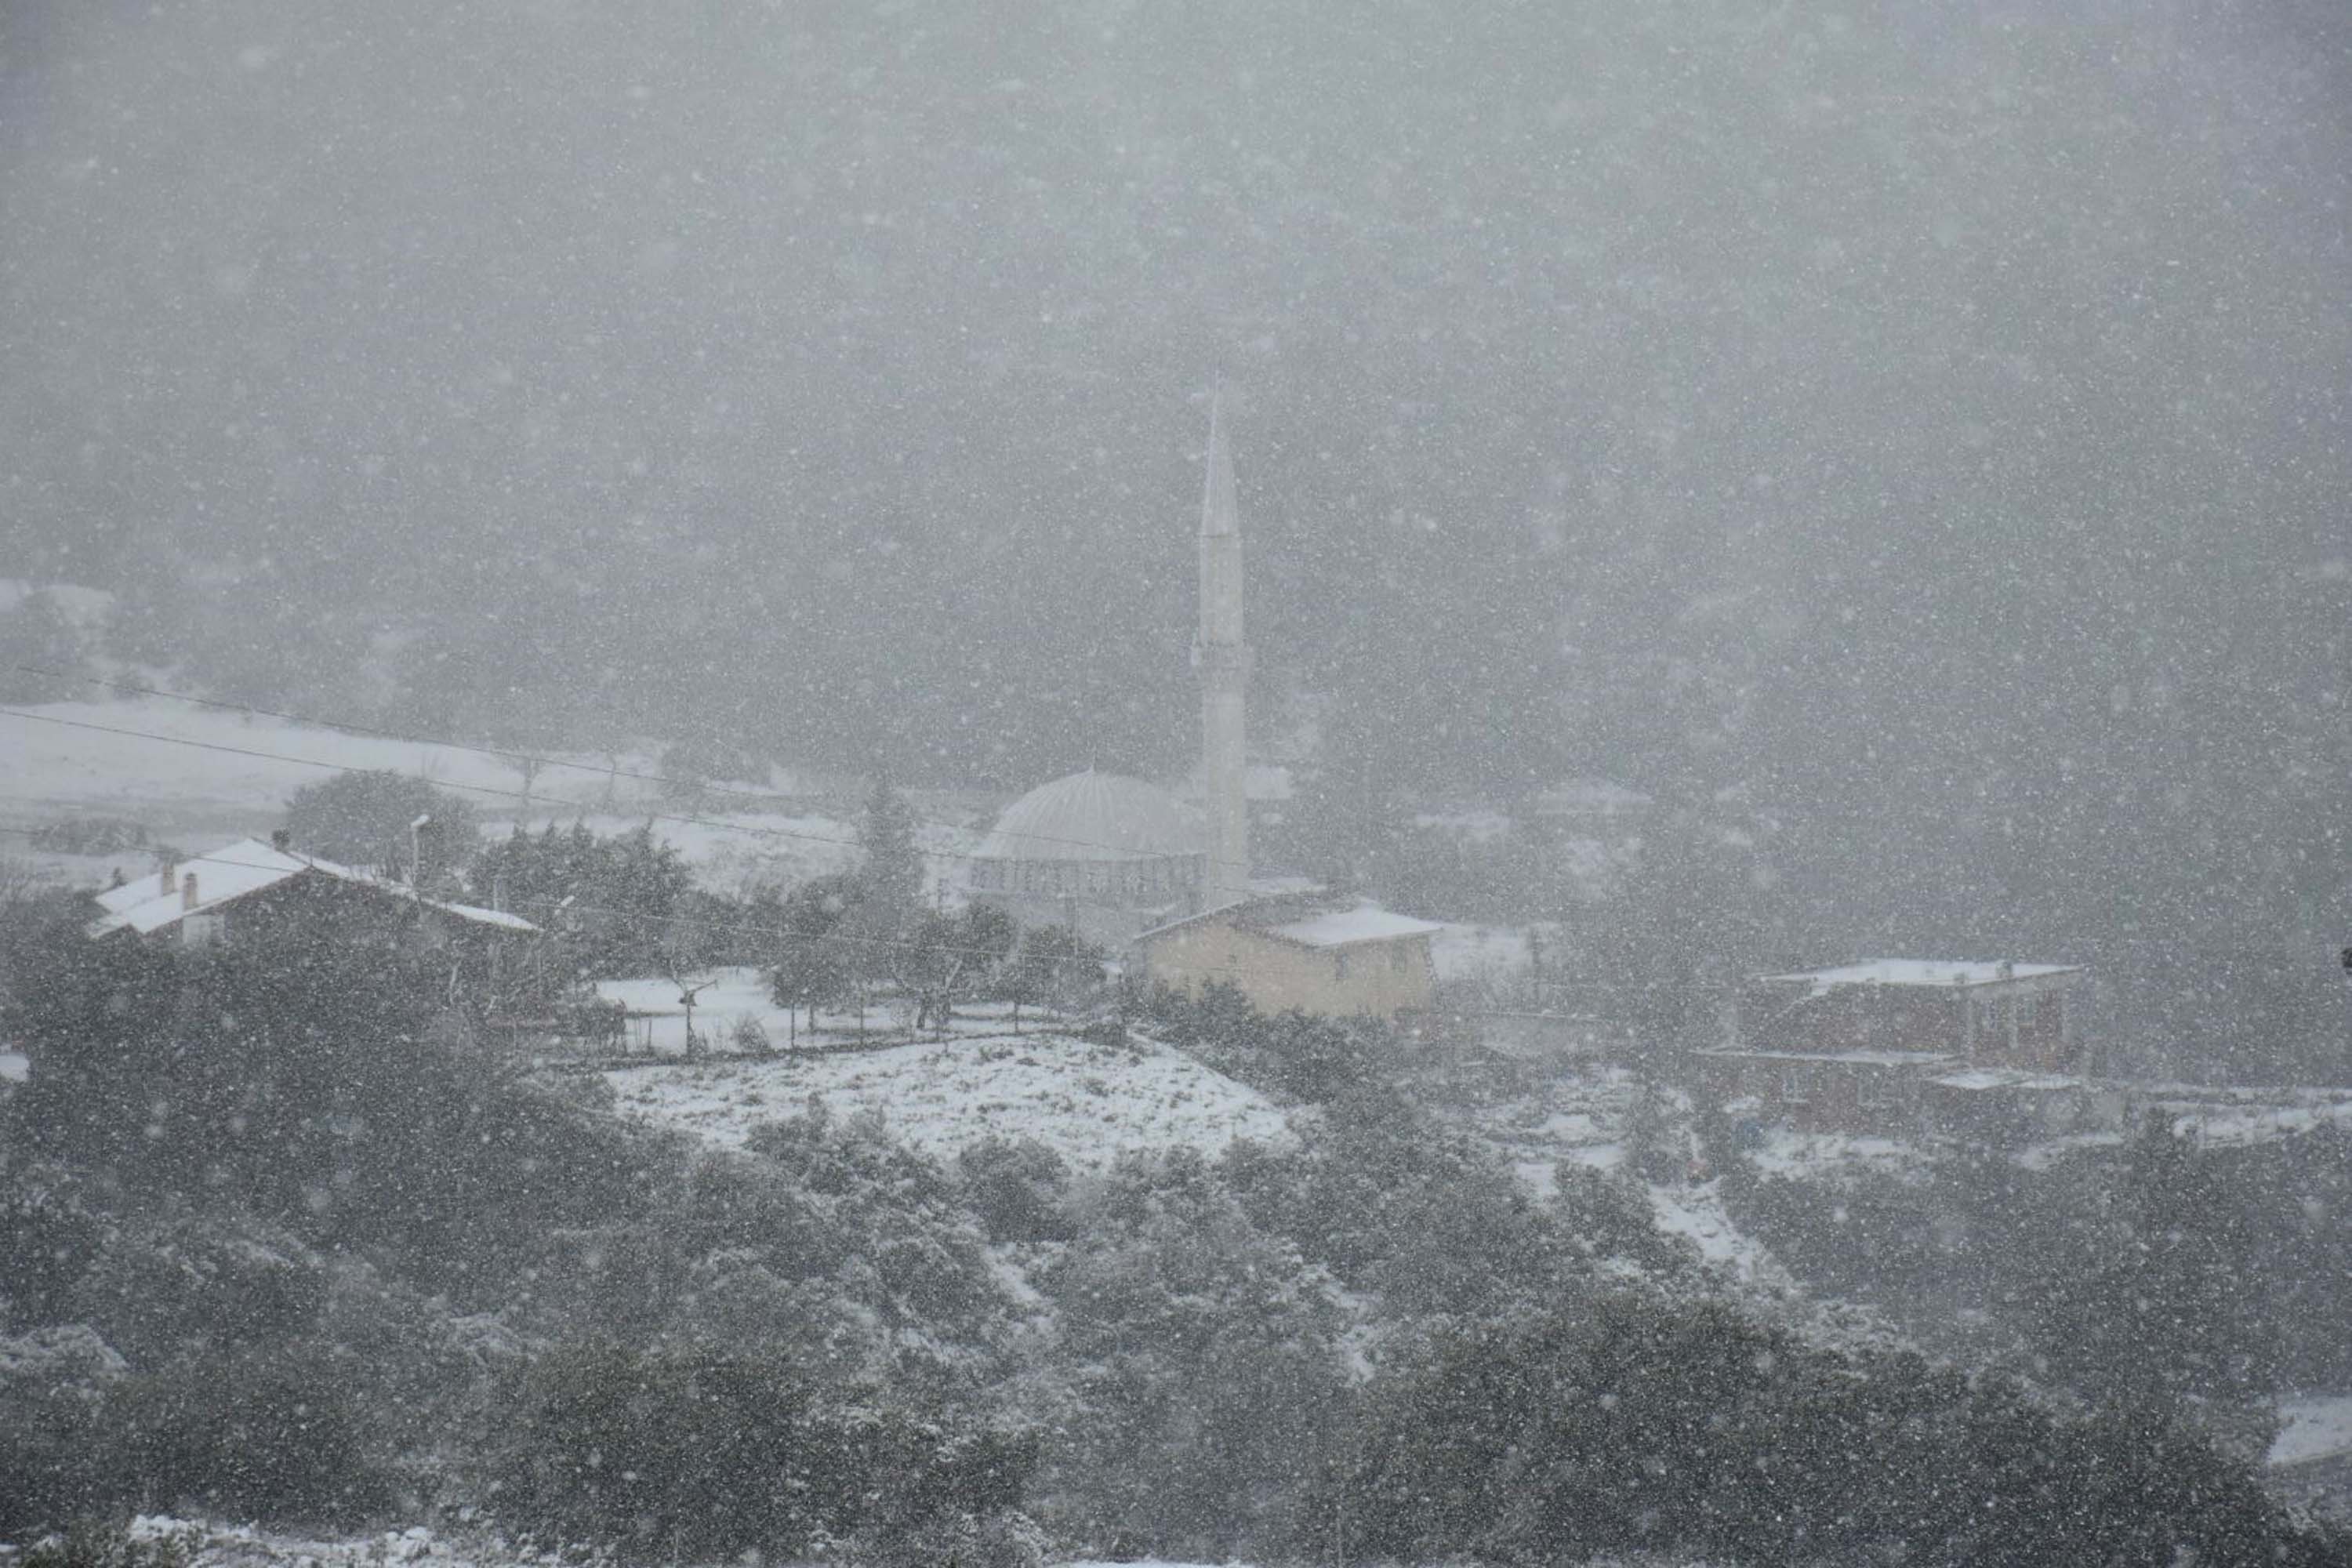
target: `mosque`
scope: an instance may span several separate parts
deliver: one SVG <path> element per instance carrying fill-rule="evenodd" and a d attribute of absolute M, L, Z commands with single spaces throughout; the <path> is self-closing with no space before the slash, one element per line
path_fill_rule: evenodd
<path fill-rule="evenodd" d="M 1295 879 L 1254 876 L 1246 790 L 1246 693 L 1252 658 L 1244 636 L 1242 534 L 1222 391 L 1213 396 L 1199 536 L 1199 623 L 1192 657 L 1202 688 L 1202 799 L 1198 808 L 1148 780 L 1088 769 L 1038 786 L 1006 807 L 968 867 L 969 899 L 1003 908 L 1024 925 L 1061 924 L 1115 952 L 1131 945 L 1154 978 L 1189 991 L 1217 979 L 1237 984 L 1260 1007 L 1343 1014 L 1387 1013 L 1427 1004 L 1432 974 L 1430 939 L 1439 926 L 1303 890 Z M 1243 964 L 1236 956 L 1248 951 L 1265 962 Z"/>

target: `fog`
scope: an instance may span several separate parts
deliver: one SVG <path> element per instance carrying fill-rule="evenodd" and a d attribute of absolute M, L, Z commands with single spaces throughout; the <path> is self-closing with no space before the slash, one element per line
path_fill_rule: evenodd
<path fill-rule="evenodd" d="M 2236 1052 L 2340 1074 L 2347 1026 L 2331 953 L 2346 938 L 2352 246 L 2352 18 L 2325 0 L 2221 6 L 2095 0 L 1959 8 L 1228 4 L 280 6 L 16 4 L 0 22 L 0 526 L 5 574 L 118 593 L 120 652 L 217 697 L 498 743 L 583 749 L 625 734 L 1008 791 L 1089 763 L 1164 775 L 1192 755 L 1192 535 L 1211 380 L 1225 378 L 1250 563 L 1254 746 L 1308 777 L 1292 858 L 1381 889 L 1382 836 L 1432 805 L 1509 806 L 1563 777 L 1606 778 L 1652 795 L 1706 862 L 1653 890 L 1689 957 L 1755 965 L 1927 950 L 2094 963 L 2114 993 L 2107 1026 L 2193 1062 Z"/>
<path fill-rule="evenodd" d="M 0 1568 L 531 1568 L 593 1564 L 2128 1563 L 2352 1563 L 2352 10 L 2340 0 L 1858 0 L 610 3 L 564 0 L 0 0 Z"/>

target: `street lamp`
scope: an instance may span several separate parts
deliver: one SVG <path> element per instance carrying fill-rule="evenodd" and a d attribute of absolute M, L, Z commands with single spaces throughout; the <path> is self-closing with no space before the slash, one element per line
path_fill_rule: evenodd
<path fill-rule="evenodd" d="M 421 890 L 421 862 L 420 832 L 422 827 L 432 822 L 430 814 L 421 814 L 413 820 L 409 827 L 411 842 L 411 885 L 413 890 Z"/>

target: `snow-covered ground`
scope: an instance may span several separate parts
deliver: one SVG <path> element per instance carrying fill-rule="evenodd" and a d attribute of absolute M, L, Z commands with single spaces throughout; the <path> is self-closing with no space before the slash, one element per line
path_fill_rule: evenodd
<path fill-rule="evenodd" d="M 1499 983 L 1524 974 L 1529 964 L 1528 931 L 1526 927 L 1450 924 L 1432 939 L 1432 959 L 1438 980 L 1484 980 Z"/>
<path fill-rule="evenodd" d="M 727 1145 L 740 1144 L 753 1127 L 822 1106 L 835 1118 L 876 1114 L 893 1136 L 935 1157 L 950 1158 L 969 1144 L 991 1136 L 1034 1138 L 1055 1150 L 1076 1170 L 1101 1170 L 1122 1152 L 1190 1146 L 1214 1156 L 1240 1136 L 1274 1142 L 1289 1132 L 1284 1113 L 1264 1097 L 1162 1044 L 1136 1037 L 1127 1046 L 1102 1046 L 1048 1032 L 1013 1036 L 1000 1019 L 992 1032 L 962 1034 L 947 1041 L 835 1055 L 626 1068 L 606 1072 L 621 1112 Z"/>
<path fill-rule="evenodd" d="M 191 1568 L 393 1568 L 404 1563 L 423 1568 L 558 1568 L 566 1561 L 561 1553 L 515 1546 L 500 1538 L 478 1531 L 444 1534 L 424 1526 L 340 1538 L 306 1537 L 262 1531 L 253 1526 L 146 1514 L 131 1520 L 126 1534 L 142 1543 L 179 1550 Z M 1201 1565 L 1143 1560 L 1117 1564 L 1115 1568 L 1208 1568 Z M 1114 1568 L 1113 1563 L 1071 1563 L 1056 1568 Z"/>
<path fill-rule="evenodd" d="M 279 824 L 290 795 L 345 770 L 385 770 L 419 776 L 471 802 L 491 835 L 518 821 L 531 828 L 582 820 L 601 835 L 628 831 L 648 821 L 715 888 L 730 891 L 756 883 L 788 885 L 854 865 L 856 828 L 851 803 L 843 802 L 838 816 L 712 795 L 674 800 L 657 781 L 660 759 L 644 747 L 619 754 L 551 753 L 524 800 L 520 772 L 503 757 L 480 751 L 347 732 L 156 698 L 40 704 L 0 714 L 0 826 L 28 829 L 71 816 L 110 816 L 139 822 L 156 840 L 195 852 Z M 142 851 L 102 856 L 30 856 L 73 882 L 95 884 L 115 868 L 148 869 Z M 977 827 L 950 821 L 919 826 L 919 847 L 951 856 L 978 847 Z M 791 795 L 800 782 L 780 769 L 764 785 Z M 933 872 L 946 867 L 952 892 L 956 860 L 933 858 Z M 2 848 L 29 855 L 23 839 L 12 837 Z"/>
<path fill-rule="evenodd" d="M 1759 1170 L 1769 1175 L 1813 1180 L 1833 1179 L 1842 1175 L 1923 1175 L 1931 1161 L 1928 1152 L 1918 1144 L 1896 1139 L 1850 1134 L 1802 1132 L 1784 1128 L 1769 1128 L 1749 1155 Z"/>
<path fill-rule="evenodd" d="M 2352 1453 L 2352 1394 L 2289 1398 L 2282 1401 L 2278 1411 L 2283 1425 L 2270 1449 L 2267 1461 L 2273 1466 L 2295 1466 Z"/>
<path fill-rule="evenodd" d="M 1706 1263 L 1722 1268 L 1740 1281 L 1793 1289 L 1795 1282 L 1759 1242 L 1738 1230 L 1722 1205 L 1717 1183 L 1680 1187 L 1649 1184 L 1648 1193 L 1659 1229 L 1683 1237 L 1695 1243 Z"/>
<path fill-rule="evenodd" d="M 1624 1165 L 1624 1130 L 1639 1089 L 1633 1076 L 1622 1069 L 1600 1068 L 1564 1075 L 1522 1100 L 1458 1114 L 1457 1121 L 1502 1150 L 1523 1182 L 1547 1199 L 1558 1191 L 1559 1172 L 1574 1166 L 1617 1172 Z M 1717 1183 L 1643 1184 L 1660 1230 L 1689 1238 L 1704 1259 L 1741 1282 L 1783 1290 L 1794 1282 L 1759 1243 L 1738 1230 L 1722 1205 Z M 1676 1106 L 1671 1113 L 1679 1123 L 1686 1121 L 1687 1108 Z"/>
<path fill-rule="evenodd" d="M 509 763 L 482 752 L 341 731 L 155 698 L 43 704 L 0 715 L 0 792 L 15 814 L 34 807 L 159 816 L 171 822 L 218 812 L 238 831 L 249 830 L 249 813 L 278 815 L 293 791 L 345 769 L 383 769 L 418 775 L 467 795 L 492 816 L 509 804 L 520 808 L 520 775 Z M 535 799 L 591 805 L 605 798 L 608 785 L 622 803 L 652 797 L 654 786 L 625 777 L 611 779 L 603 757 L 565 756 L 572 766 L 547 768 L 532 784 Z M 652 772 L 653 759 L 636 754 L 614 759 L 624 772 Z"/>
<path fill-rule="evenodd" d="M 2352 1128 L 2352 1092 L 2324 1089 L 2281 1089 L 2266 1091 L 2268 1101 L 2158 1100 L 2155 1107 L 2175 1114 L 2175 1131 L 2202 1145 L 2217 1147 L 2271 1142 L 2326 1127 Z"/>

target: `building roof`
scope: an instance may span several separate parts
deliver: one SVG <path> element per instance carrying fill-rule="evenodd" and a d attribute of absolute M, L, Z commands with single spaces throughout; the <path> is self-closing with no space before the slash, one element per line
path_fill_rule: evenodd
<path fill-rule="evenodd" d="M 1809 985 L 1815 996 L 1843 986 L 1893 985 L 1925 987 L 1964 987 L 1991 984 L 2081 972 L 2078 965 L 2011 963 L 1991 961 L 1878 959 L 1822 970 L 1759 976 L 1760 982 L 1770 984 L 1801 984 Z"/>
<path fill-rule="evenodd" d="M 1763 1049 L 1738 1047 L 1703 1050 L 1695 1054 L 1718 1059 L 1825 1063 L 1883 1068 L 1934 1068 L 1958 1061 L 1960 1058 L 1949 1053 L 1883 1049 L 1862 1049 L 1811 1051 Z"/>
<path fill-rule="evenodd" d="M 1328 948 L 1432 934 L 1444 928 L 1440 924 L 1396 913 L 1368 902 L 1351 908 L 1328 910 L 1302 920 L 1267 928 L 1270 933 L 1310 947 Z"/>
<path fill-rule="evenodd" d="M 1139 942 L 1199 923 L 1221 921 L 1305 947 L 1327 949 L 1427 936 L 1444 929 L 1441 924 L 1395 913 L 1370 902 L 1286 895 L 1244 899 L 1139 932 L 1133 940 Z"/>
<path fill-rule="evenodd" d="M 2085 1080 L 2079 1077 L 1996 1067 L 1972 1068 L 1933 1078 L 1929 1082 L 1937 1086 L 1958 1090 L 1978 1092 L 2008 1089 L 2032 1091 L 2054 1091 L 2086 1088 Z"/>
<path fill-rule="evenodd" d="M 1130 861 L 1203 854 L 1205 838 L 1199 818 L 1171 793 L 1142 779 L 1089 769 L 1038 786 L 1006 807 L 974 858 L 1011 861 Z"/>
<path fill-rule="evenodd" d="M 517 932 L 536 931 L 537 926 L 520 916 L 465 904 L 420 897 L 405 885 L 319 858 L 247 839 L 175 863 L 168 879 L 163 869 L 99 893 L 97 901 L 106 912 L 87 928 L 92 937 L 125 930 L 150 935 L 191 915 L 212 911 L 307 873 L 371 889 L 473 923 Z M 192 908 L 184 900 L 182 879 L 192 873 L 196 879 L 198 900 Z"/>

